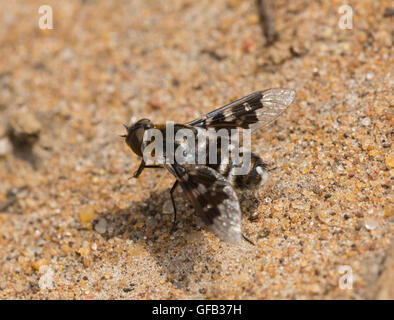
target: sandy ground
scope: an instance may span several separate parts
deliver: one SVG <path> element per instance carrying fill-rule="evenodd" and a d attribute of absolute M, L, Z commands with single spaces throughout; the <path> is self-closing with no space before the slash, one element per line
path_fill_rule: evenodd
<path fill-rule="evenodd" d="M 40 30 L 38 9 L 43 1 L 17 0 L 0 2 L 0 298 L 7 299 L 284 299 L 333 299 L 394 298 L 393 198 L 394 155 L 391 140 L 393 129 L 393 18 L 390 12 L 391 1 L 357 0 L 347 1 L 354 10 L 353 29 L 344 31 L 338 27 L 340 1 L 276 1 L 276 26 L 281 39 L 268 47 L 262 34 L 254 1 L 135 0 L 131 1 L 44 1 L 53 7 L 54 30 Z M 242 193 L 243 231 L 255 244 L 229 245 L 200 226 L 193 210 L 180 192 L 175 193 L 179 214 L 177 231 L 171 235 L 172 215 L 168 211 L 169 189 L 174 179 L 163 170 L 146 170 L 137 181 L 129 178 L 138 165 L 138 159 L 118 136 L 124 133 L 123 123 L 144 117 L 160 122 L 167 120 L 185 122 L 254 91 L 279 86 L 297 90 L 296 102 L 273 125 L 257 133 L 253 142 L 254 151 L 272 166 L 270 181 L 259 190 L 256 200 Z"/>

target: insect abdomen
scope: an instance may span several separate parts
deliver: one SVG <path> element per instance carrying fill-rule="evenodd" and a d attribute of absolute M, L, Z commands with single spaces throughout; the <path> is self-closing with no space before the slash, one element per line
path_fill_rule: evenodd
<path fill-rule="evenodd" d="M 268 178 L 268 174 L 266 170 L 266 165 L 259 156 L 251 152 L 251 159 L 249 167 L 246 173 L 242 175 L 237 175 L 235 169 L 240 165 L 236 166 L 231 160 L 229 163 L 220 163 L 212 165 L 207 165 L 216 170 L 221 174 L 235 187 L 241 189 L 247 189 L 256 188 L 266 182 Z"/>
<path fill-rule="evenodd" d="M 239 175 L 232 177 L 234 186 L 241 189 L 248 188 L 254 188 L 259 186 L 263 184 L 267 181 L 268 177 L 268 173 L 265 169 L 266 165 L 259 156 L 252 153 L 251 156 L 251 162 L 249 168 L 249 172 L 244 175 Z"/>

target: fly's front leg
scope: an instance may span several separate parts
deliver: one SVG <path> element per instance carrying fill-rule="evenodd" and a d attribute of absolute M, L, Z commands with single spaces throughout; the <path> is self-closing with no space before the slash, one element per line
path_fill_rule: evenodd
<path fill-rule="evenodd" d="M 145 163 L 144 160 L 141 160 L 141 162 L 138 169 L 137 170 L 133 175 L 132 178 L 138 178 L 139 176 L 142 172 L 145 167 Z"/>
<path fill-rule="evenodd" d="M 163 168 L 162 166 L 158 165 L 146 165 L 144 161 L 145 160 L 141 160 L 141 162 L 138 169 L 137 170 L 133 175 L 131 178 L 138 178 L 139 176 L 145 168 Z"/>

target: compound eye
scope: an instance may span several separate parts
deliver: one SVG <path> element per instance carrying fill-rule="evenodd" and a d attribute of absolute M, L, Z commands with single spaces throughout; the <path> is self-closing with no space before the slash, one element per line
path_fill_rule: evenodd
<path fill-rule="evenodd" d="M 145 130 L 141 127 L 134 129 L 132 134 L 130 136 L 130 144 L 129 144 L 132 149 L 137 155 L 142 156 L 141 147 Z"/>
<path fill-rule="evenodd" d="M 136 140 L 140 143 L 142 143 L 143 138 L 145 130 L 144 128 L 139 128 L 135 130 L 135 136 Z"/>

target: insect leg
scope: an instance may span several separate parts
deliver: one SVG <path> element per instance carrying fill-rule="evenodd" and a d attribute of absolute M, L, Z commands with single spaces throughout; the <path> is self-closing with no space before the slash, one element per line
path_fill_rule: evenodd
<path fill-rule="evenodd" d="M 172 231 L 175 229 L 176 223 L 176 207 L 174 199 L 173 194 L 178 184 L 178 180 L 176 180 L 171 189 L 170 192 L 171 199 L 173 207 L 174 213 L 174 217 Z"/>
<path fill-rule="evenodd" d="M 145 163 L 144 160 L 141 160 L 141 162 L 138 169 L 137 170 L 133 175 L 132 177 L 134 178 L 138 178 L 138 177 L 142 172 L 145 167 Z"/>
<path fill-rule="evenodd" d="M 245 240 L 254 246 L 256 245 L 243 234 L 242 235 L 243 239 Z"/>
<path fill-rule="evenodd" d="M 135 173 L 133 174 L 132 178 L 138 178 L 141 173 L 142 173 L 143 169 L 148 168 L 162 168 L 162 166 L 158 165 L 145 165 L 144 159 L 143 161 L 142 159 L 139 167 Z"/>

